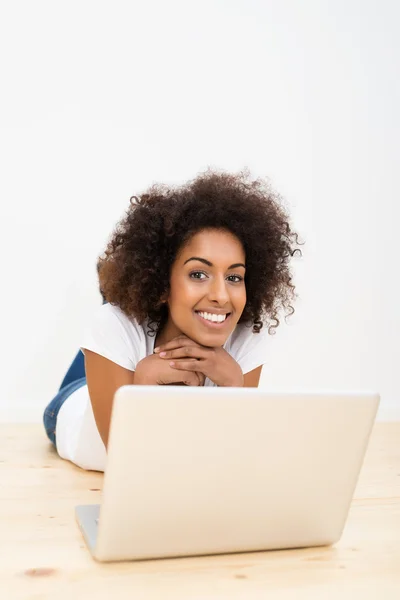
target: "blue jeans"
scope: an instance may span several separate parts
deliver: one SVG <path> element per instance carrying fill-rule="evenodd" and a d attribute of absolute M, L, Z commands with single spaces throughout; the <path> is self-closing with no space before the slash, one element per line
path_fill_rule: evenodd
<path fill-rule="evenodd" d="M 84 359 L 84 355 L 80 349 L 68 370 L 62 382 L 57 394 L 45 409 L 43 417 L 44 428 L 48 438 L 56 448 L 56 426 L 58 414 L 63 404 L 72 393 L 86 384 L 86 377 Z M 101 290 L 100 291 L 102 298 L 102 304 L 108 304 Z"/>
<path fill-rule="evenodd" d="M 44 412 L 43 419 L 44 426 L 47 436 L 56 448 L 56 438 L 55 434 L 56 430 L 57 417 L 60 409 L 69 396 L 78 389 L 86 384 L 86 380 L 84 360 L 84 355 L 80 349 L 67 372 L 56 395 L 46 408 Z"/>

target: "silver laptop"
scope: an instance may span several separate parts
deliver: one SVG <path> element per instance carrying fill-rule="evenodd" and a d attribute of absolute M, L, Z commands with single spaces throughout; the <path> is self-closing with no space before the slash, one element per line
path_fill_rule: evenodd
<path fill-rule="evenodd" d="M 334 544 L 342 533 L 379 403 L 379 395 L 375 393 L 335 392 L 274 392 L 251 388 L 216 388 L 165 386 L 125 386 L 116 391 L 101 505 L 80 506 L 76 507 L 76 517 L 90 551 L 98 561 L 110 561 L 295 548 Z"/>

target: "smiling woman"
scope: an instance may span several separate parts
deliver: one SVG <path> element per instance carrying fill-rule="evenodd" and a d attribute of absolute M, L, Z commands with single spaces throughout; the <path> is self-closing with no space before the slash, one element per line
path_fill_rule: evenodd
<path fill-rule="evenodd" d="M 234 175 L 209 170 L 184 186 L 174 187 L 155 185 L 139 197 L 133 197 L 125 218 L 119 223 L 98 263 L 101 290 L 106 302 L 96 313 L 83 338 L 81 348 L 85 358 L 85 366 L 68 373 L 59 392 L 45 411 L 45 425 L 48 436 L 55 445 L 60 455 L 85 468 L 103 470 L 113 399 L 117 389 L 123 385 L 258 386 L 262 366 L 267 358 L 266 338 L 279 324 L 279 311 L 294 312 L 291 302 L 295 295 L 289 265 L 290 258 L 299 251 L 297 235 L 291 229 L 279 198 L 262 179 L 251 180 L 247 171 Z"/>

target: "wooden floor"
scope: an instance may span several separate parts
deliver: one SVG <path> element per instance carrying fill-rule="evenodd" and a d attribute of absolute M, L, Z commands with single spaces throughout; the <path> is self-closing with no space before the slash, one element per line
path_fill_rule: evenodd
<path fill-rule="evenodd" d="M 74 505 L 99 502 L 102 475 L 83 471 L 60 459 L 47 442 L 39 425 L 0 425 L 0 599 L 5 600 L 30 599 L 76 600 L 80 599 L 113 600 L 135 599 L 186 600 L 224 599 L 323 600 L 338 599 L 387 600 L 400 600 L 400 423 L 376 423 L 342 540 L 333 547 L 257 553 L 112 564 L 97 564 L 89 555 L 74 518 Z"/>

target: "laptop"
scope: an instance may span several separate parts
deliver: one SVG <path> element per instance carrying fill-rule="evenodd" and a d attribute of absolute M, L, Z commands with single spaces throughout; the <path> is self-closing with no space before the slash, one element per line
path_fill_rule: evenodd
<path fill-rule="evenodd" d="M 97 561 L 117 561 L 296 548 L 335 544 L 341 537 L 380 400 L 379 394 L 370 392 L 275 392 L 252 388 L 234 388 L 170 386 L 123 386 L 115 394 L 101 505 L 76 506 L 76 517 L 89 550 Z"/>

